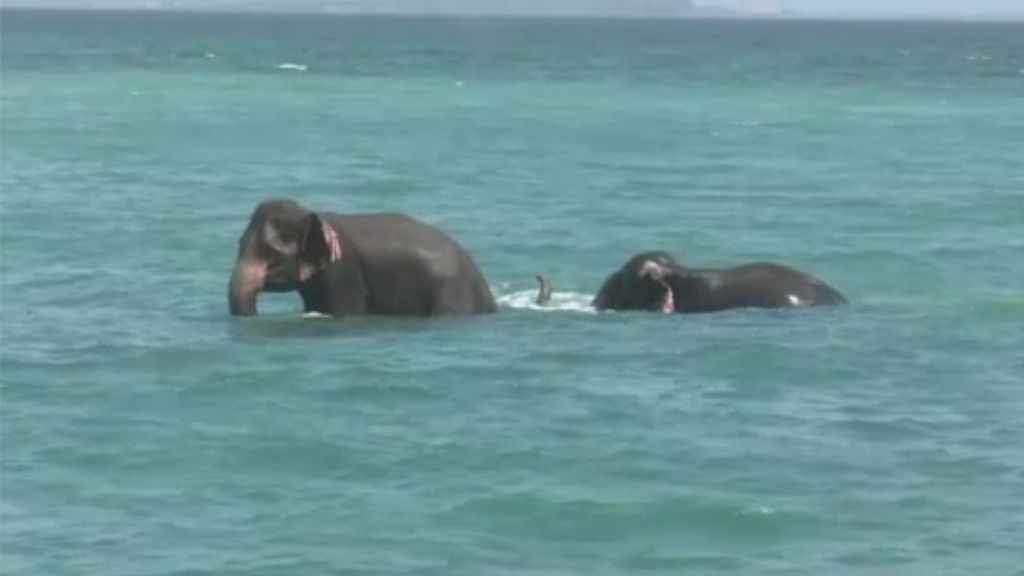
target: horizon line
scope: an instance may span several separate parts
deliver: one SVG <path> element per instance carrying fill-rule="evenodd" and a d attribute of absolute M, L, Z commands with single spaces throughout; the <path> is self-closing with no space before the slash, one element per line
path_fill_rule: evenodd
<path fill-rule="evenodd" d="M 743 20 L 770 21 L 922 22 L 1009 23 L 1024 23 L 1024 14 L 1002 14 L 988 13 L 973 15 L 954 13 L 929 14 L 914 12 L 891 13 L 879 12 L 812 12 L 787 9 L 777 13 L 765 13 L 720 7 L 698 6 L 691 10 L 669 14 L 656 14 L 590 13 L 568 10 L 560 12 L 543 13 L 523 11 L 490 11 L 454 10 L 436 11 L 398 10 L 347 10 L 341 6 L 334 8 L 311 2 L 308 8 L 284 5 L 265 5 L 248 7 L 243 4 L 170 6 L 165 5 L 77 6 L 58 4 L 38 5 L 0 0 L 0 11 L 49 12 L 129 12 L 159 14 L 164 13 L 204 13 L 250 15 L 260 14 L 273 15 L 319 15 L 337 17 L 418 17 L 500 19 L 582 19 L 605 20 Z"/>

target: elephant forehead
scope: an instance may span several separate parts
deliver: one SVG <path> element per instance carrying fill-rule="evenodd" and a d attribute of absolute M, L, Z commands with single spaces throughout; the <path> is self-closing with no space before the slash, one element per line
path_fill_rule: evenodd
<path fill-rule="evenodd" d="M 636 255 L 628 262 L 626 266 L 638 270 L 646 266 L 652 265 L 669 266 L 673 266 L 678 265 L 675 259 L 669 253 L 662 251 L 653 251 Z"/>
<path fill-rule="evenodd" d="M 648 260 L 643 262 L 639 269 L 640 275 L 655 273 L 662 273 L 664 270 L 664 264 L 655 260 Z"/>
<path fill-rule="evenodd" d="M 649 260 L 657 263 L 663 266 L 672 266 L 678 264 L 674 257 L 666 252 L 660 252 L 660 251 L 652 254 Z"/>
<path fill-rule="evenodd" d="M 307 210 L 295 201 L 289 200 L 270 200 L 259 203 L 254 212 L 254 215 L 259 215 L 282 214 L 290 212 L 307 212 Z"/>
<path fill-rule="evenodd" d="M 297 235 L 301 233 L 309 212 L 298 205 L 293 203 L 280 203 L 278 204 L 261 204 L 257 209 L 252 218 L 253 223 L 261 224 L 265 227 L 269 226 L 274 228 L 282 235 Z"/>
<path fill-rule="evenodd" d="M 269 225 L 274 227 L 282 234 L 293 235 L 297 235 L 303 231 L 306 219 L 304 214 L 293 212 L 286 213 L 276 213 L 269 216 L 265 221 Z"/>
<path fill-rule="evenodd" d="M 266 220 L 262 228 L 262 242 L 273 249 L 283 254 L 294 255 L 298 249 L 298 242 L 299 236 L 288 226 L 281 226 L 276 224 L 271 220 Z"/>

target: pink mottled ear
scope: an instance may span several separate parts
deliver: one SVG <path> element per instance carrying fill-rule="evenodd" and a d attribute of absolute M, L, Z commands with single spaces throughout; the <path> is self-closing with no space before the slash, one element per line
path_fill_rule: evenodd
<path fill-rule="evenodd" d="M 343 252 L 338 234 L 328 223 L 325 219 L 312 213 L 301 250 L 302 259 L 320 268 L 324 267 L 329 264 L 340 260 Z"/>
<path fill-rule="evenodd" d="M 338 236 L 336 232 L 324 219 L 317 217 L 319 221 L 324 240 L 324 243 L 327 249 L 328 262 L 335 262 L 340 260 L 342 256 L 342 247 Z"/>

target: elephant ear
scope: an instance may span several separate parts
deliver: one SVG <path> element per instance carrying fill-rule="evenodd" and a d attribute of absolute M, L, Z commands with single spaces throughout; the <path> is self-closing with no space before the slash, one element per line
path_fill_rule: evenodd
<path fill-rule="evenodd" d="M 338 234 L 327 222 L 327 221 L 314 213 L 309 216 L 300 251 L 301 259 L 320 270 L 329 264 L 340 260 L 342 256 L 342 248 Z"/>

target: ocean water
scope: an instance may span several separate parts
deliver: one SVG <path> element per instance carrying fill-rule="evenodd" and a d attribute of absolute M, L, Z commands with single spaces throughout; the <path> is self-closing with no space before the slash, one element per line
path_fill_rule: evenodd
<path fill-rule="evenodd" d="M 851 574 L 1020 574 L 1024 538 L 1024 24 L 395 19 L 289 16 L 3 11 L 0 74 L 0 361 L 0 572 L 13 575 L 384 574 L 390 575 Z M 238 238 L 255 203 L 276 196 L 335 211 L 402 210 L 445 228 L 473 253 L 502 303 L 499 315 L 463 319 L 397 320 L 304 318 L 296 295 L 266 295 L 260 318 L 232 319 L 226 311 L 226 286 Z M 805 311 L 740 311 L 693 317 L 591 312 L 586 303 L 604 277 L 634 253 L 659 247 L 701 267 L 772 259 L 808 270 L 843 291 L 851 306 Z M 536 272 L 550 274 L 558 291 L 550 308 L 531 305 Z"/>

